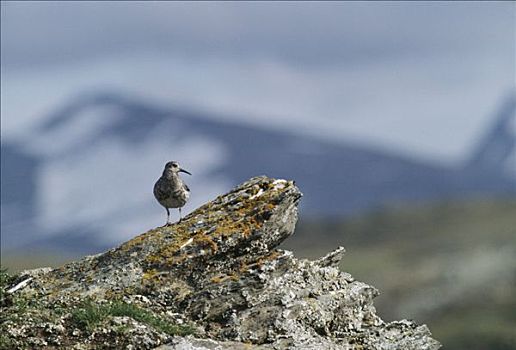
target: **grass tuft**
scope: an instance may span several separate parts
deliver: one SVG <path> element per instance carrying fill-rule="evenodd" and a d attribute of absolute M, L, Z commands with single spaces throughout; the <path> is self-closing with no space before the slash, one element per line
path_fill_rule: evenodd
<path fill-rule="evenodd" d="M 151 312 L 135 305 L 117 301 L 107 304 L 97 304 L 89 300 L 76 309 L 72 313 L 72 322 L 79 328 L 84 330 L 91 331 L 108 318 L 111 317 L 129 317 L 137 321 L 153 327 L 157 330 L 165 333 L 169 335 L 178 335 L 183 336 L 195 333 L 195 328 L 190 325 L 181 325 L 175 324 L 155 315 Z"/>
<path fill-rule="evenodd" d="M 12 276 L 10 276 L 6 269 L 0 269 L 0 306 L 4 306 L 5 301 L 6 297 L 6 291 L 10 284 L 12 280 Z"/>
<path fill-rule="evenodd" d="M 91 331 L 100 323 L 106 319 L 109 315 L 109 305 L 94 304 L 91 300 L 89 300 L 83 303 L 82 303 L 80 307 L 72 311 L 72 315 L 71 320 L 79 329 Z"/>

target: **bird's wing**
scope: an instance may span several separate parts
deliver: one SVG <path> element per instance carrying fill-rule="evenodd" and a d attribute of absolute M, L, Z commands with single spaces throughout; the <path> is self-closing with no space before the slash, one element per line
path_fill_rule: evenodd
<path fill-rule="evenodd" d="M 154 189 L 154 194 L 157 199 L 160 200 L 166 199 L 168 197 L 168 193 L 166 187 L 159 181 L 155 184 Z"/>

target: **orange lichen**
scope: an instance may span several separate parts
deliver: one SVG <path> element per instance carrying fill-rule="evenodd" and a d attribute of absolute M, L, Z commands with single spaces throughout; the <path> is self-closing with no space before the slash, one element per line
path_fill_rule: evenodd
<path fill-rule="evenodd" d="M 143 245 L 144 244 L 148 244 L 148 242 L 160 237 L 162 235 L 162 231 L 158 228 L 151 230 L 136 237 L 123 244 L 120 248 L 122 251 L 126 251 L 131 249 L 132 248 Z"/>
<path fill-rule="evenodd" d="M 240 265 L 239 272 L 241 273 L 245 272 L 249 270 L 249 265 L 244 261 L 242 261 Z"/>
<path fill-rule="evenodd" d="M 206 248 L 213 253 L 219 250 L 220 243 L 226 237 L 240 237 L 236 239 L 247 239 L 258 231 L 273 213 L 280 198 L 280 194 L 291 184 L 286 182 L 283 186 L 278 186 L 272 181 L 260 181 L 247 188 L 241 188 L 236 190 L 245 192 L 247 195 L 232 197 L 219 196 L 213 201 L 204 205 L 177 224 L 171 226 L 150 231 L 126 243 L 122 248 L 129 249 L 134 246 L 146 244 L 150 238 L 154 248 L 144 259 L 150 265 L 176 264 L 188 258 L 206 254 Z M 188 246 L 189 255 L 180 254 L 185 246 Z"/>
<path fill-rule="evenodd" d="M 260 267 L 264 265 L 267 261 L 271 261 L 274 260 L 281 255 L 281 253 L 277 251 L 273 251 L 272 253 L 264 257 L 260 258 L 256 261 L 254 263 L 242 265 L 240 269 L 241 272 L 249 271 L 251 268 L 256 267 Z"/>

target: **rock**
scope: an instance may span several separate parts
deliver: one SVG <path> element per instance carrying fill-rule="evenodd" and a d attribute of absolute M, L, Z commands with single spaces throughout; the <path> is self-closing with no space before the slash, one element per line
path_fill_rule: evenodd
<path fill-rule="evenodd" d="M 227 341 L 218 341 L 210 339 L 199 339 L 191 337 L 175 337 L 169 344 L 160 346 L 155 350 L 260 350 L 273 349 L 269 346 L 253 345 L 255 344 L 237 342 Z"/>
<path fill-rule="evenodd" d="M 40 319 L 47 320 L 46 330 L 52 330 L 52 342 L 67 348 L 127 347 L 135 349 L 215 349 L 437 349 L 441 346 L 432 338 L 428 329 L 408 321 L 385 323 L 376 313 L 372 300 L 379 291 L 336 268 L 345 250 L 341 247 L 315 261 L 296 259 L 291 252 L 275 248 L 293 233 L 297 217 L 297 204 L 302 195 L 292 181 L 255 177 L 199 208 L 176 224 L 151 230 L 105 253 L 85 258 L 50 271 L 42 270 L 13 279 L 11 287 L 31 275 L 32 280 L 14 293 L 4 309 L 11 321 L 1 326 L 8 336 L 6 340 L 18 347 L 41 347 L 45 340 L 44 331 L 36 327 Z M 19 315 L 16 305 L 19 300 L 30 300 L 27 314 L 32 316 L 32 321 Z M 24 333 L 12 332 L 13 328 L 24 329 Z"/>

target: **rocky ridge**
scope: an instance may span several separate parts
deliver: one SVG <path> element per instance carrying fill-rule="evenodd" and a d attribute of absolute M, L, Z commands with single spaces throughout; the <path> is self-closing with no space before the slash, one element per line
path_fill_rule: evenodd
<path fill-rule="evenodd" d="M 372 299 L 379 293 L 375 288 L 354 279 L 350 274 L 339 271 L 337 266 L 344 252 L 342 246 L 316 261 L 296 259 L 291 252 L 275 248 L 293 233 L 297 219 L 297 205 L 302 195 L 292 181 L 270 179 L 262 176 L 251 179 L 194 211 L 179 223 L 154 229 L 138 236 L 116 248 L 54 269 L 47 268 L 27 271 L 17 276 L 2 276 L 0 344 L 3 348 L 52 348 L 85 349 L 109 348 L 150 349 L 401 349 L 433 350 L 440 347 L 426 326 L 407 321 L 384 322 L 376 313 Z"/>

